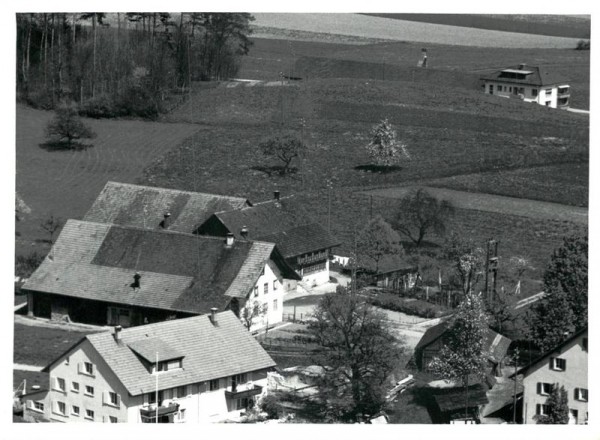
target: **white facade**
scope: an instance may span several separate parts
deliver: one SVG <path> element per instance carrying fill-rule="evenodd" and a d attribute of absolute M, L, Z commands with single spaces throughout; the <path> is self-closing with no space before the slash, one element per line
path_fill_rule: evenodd
<path fill-rule="evenodd" d="M 325 260 L 325 261 L 311 267 L 307 267 L 300 269 L 300 274 L 302 277 L 302 281 L 310 287 L 312 287 L 324 284 L 328 282 L 330 278 L 329 273 L 329 260 Z"/>
<path fill-rule="evenodd" d="M 251 310 L 255 304 L 258 304 L 262 312 L 260 316 L 254 317 L 251 324 L 250 331 L 256 331 L 278 323 L 282 322 L 283 318 L 283 298 L 284 294 L 287 290 L 286 282 L 291 280 L 285 280 L 274 262 L 269 260 L 246 301 L 244 308 Z M 243 324 L 247 325 L 244 318 L 244 311 L 240 310 L 240 315 Z"/>
<path fill-rule="evenodd" d="M 552 108 L 568 108 L 570 100 L 570 89 L 569 85 L 563 84 L 559 85 L 537 86 L 526 84 L 519 84 L 511 82 L 504 82 L 500 80 L 485 80 L 485 93 L 508 98 L 514 98 L 521 99 L 526 102 L 532 102 Z"/>
<path fill-rule="evenodd" d="M 535 416 L 543 412 L 546 401 L 552 386 L 564 386 L 567 392 L 570 412 L 570 423 L 577 424 L 587 423 L 588 413 L 588 378 L 587 365 L 588 361 L 587 340 L 588 336 L 586 332 L 569 343 L 560 350 L 556 350 L 534 365 L 527 371 L 523 379 L 523 424 L 536 424 Z"/>
<path fill-rule="evenodd" d="M 50 392 L 41 395 L 36 399 L 26 401 L 25 410 L 28 414 L 25 418 L 31 420 L 40 416 L 52 422 L 70 422 L 143 423 L 142 413 L 154 416 L 156 408 L 156 392 L 133 396 L 129 395 L 123 385 L 89 341 L 85 340 L 55 362 L 50 369 Z M 234 420 L 239 417 L 250 399 L 254 400 L 267 392 L 267 370 L 260 370 L 236 376 L 236 393 L 232 394 L 233 377 L 220 378 L 168 389 L 160 389 L 160 372 L 157 376 L 158 386 L 159 412 L 172 407 L 170 421 L 177 423 L 195 423 Z M 252 396 L 244 397 L 243 391 L 255 390 Z M 42 404 L 43 410 L 35 409 Z M 257 387 L 262 387 L 259 393 Z"/>

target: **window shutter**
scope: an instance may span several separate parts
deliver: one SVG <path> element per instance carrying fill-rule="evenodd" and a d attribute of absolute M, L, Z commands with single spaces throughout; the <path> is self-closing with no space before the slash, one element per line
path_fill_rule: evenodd
<path fill-rule="evenodd" d="M 117 394 L 116 396 L 117 398 L 117 406 L 120 407 L 121 403 L 121 399 L 120 395 Z"/>
<path fill-rule="evenodd" d="M 188 385 L 187 388 L 187 394 L 188 396 L 193 394 L 193 386 L 195 385 Z"/>
<path fill-rule="evenodd" d="M 536 406 L 536 415 L 540 415 L 541 413 L 541 406 L 542 405 L 538 404 Z"/>
<path fill-rule="evenodd" d="M 102 417 L 102 421 L 103 423 L 107 423 L 107 416 L 103 415 Z"/>
<path fill-rule="evenodd" d="M 78 373 L 82 373 L 84 370 L 83 364 L 84 363 L 80 362 L 78 364 Z"/>
<path fill-rule="evenodd" d="M 555 367 L 555 358 L 551 357 L 550 360 L 550 364 L 549 362 L 550 368 L 550 369 L 554 369 Z"/>
<path fill-rule="evenodd" d="M 111 402 L 110 401 L 109 392 L 107 391 L 103 391 L 102 394 L 102 402 L 103 404 L 107 404 Z"/>
<path fill-rule="evenodd" d="M 565 359 L 562 360 L 563 362 L 562 361 L 563 365 L 563 370 L 565 370 L 566 372 L 567 366 L 567 360 Z"/>
<path fill-rule="evenodd" d="M 26 406 L 28 409 L 32 409 L 33 407 L 33 401 L 31 400 L 27 400 L 26 402 Z"/>
<path fill-rule="evenodd" d="M 148 394 L 145 393 L 143 396 L 143 404 L 146 405 L 149 403 L 149 399 Z"/>
<path fill-rule="evenodd" d="M 538 382 L 537 385 L 537 393 L 540 394 L 542 393 L 542 383 Z"/>
<path fill-rule="evenodd" d="M 58 382 L 56 377 L 52 377 L 52 389 L 58 389 Z"/>

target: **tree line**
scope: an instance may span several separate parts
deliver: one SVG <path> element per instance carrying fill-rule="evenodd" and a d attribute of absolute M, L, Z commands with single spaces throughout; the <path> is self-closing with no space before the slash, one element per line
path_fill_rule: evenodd
<path fill-rule="evenodd" d="M 249 13 L 142 13 L 136 12 L 109 14 L 96 12 L 92 13 L 17 13 L 17 97 L 33 106 L 50 109 L 65 101 L 78 102 L 82 114 L 94 117 L 109 117 L 125 115 L 153 117 L 163 110 L 165 100 L 170 92 L 186 90 L 194 80 L 222 79 L 232 77 L 237 72 L 240 56 L 247 54 L 251 45 L 249 23 L 254 19 Z"/>

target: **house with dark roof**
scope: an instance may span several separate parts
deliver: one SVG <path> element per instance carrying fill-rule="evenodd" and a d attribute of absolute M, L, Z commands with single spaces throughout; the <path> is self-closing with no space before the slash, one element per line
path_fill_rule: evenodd
<path fill-rule="evenodd" d="M 554 387 L 564 386 L 568 394 L 569 418 L 569 424 L 587 424 L 588 418 L 588 329 L 586 327 L 572 335 L 560 344 L 542 355 L 524 367 L 517 371 L 516 376 L 522 378 L 523 389 L 522 394 L 522 419 L 524 424 L 536 424 L 536 416 L 547 414 L 548 408 L 546 401 Z"/>
<path fill-rule="evenodd" d="M 103 223 L 136 227 L 146 229 L 164 229 L 181 232 L 191 233 L 211 215 L 216 212 L 252 206 L 250 202 L 244 198 L 137 185 L 109 181 L 98 196 L 86 214 L 83 220 L 97 223 Z"/>
<path fill-rule="evenodd" d="M 69 220 L 46 258 L 22 287 L 22 291 L 28 294 L 28 314 L 57 320 L 64 319 L 100 325 L 121 325 L 125 327 L 209 313 L 214 307 L 218 310 L 231 310 L 246 321 L 249 329 L 254 330 L 282 320 L 283 287 L 287 280 L 296 280 L 300 278 L 287 263 L 273 243 L 235 239 L 232 235 L 225 238 L 207 237 L 161 229 L 154 230 L 75 220 Z M 247 315 L 244 310 L 254 310 L 260 305 L 260 313 Z"/>
<path fill-rule="evenodd" d="M 439 353 L 444 346 L 450 326 L 450 320 L 445 320 L 434 326 L 429 328 L 424 334 L 416 346 L 414 353 L 414 360 L 419 371 L 429 371 L 429 364 Z M 508 348 L 512 341 L 504 336 L 499 334 L 488 328 L 483 347 L 488 359 L 490 368 L 489 374 L 499 374 L 499 370 L 500 364 L 506 355 Z"/>
<path fill-rule="evenodd" d="M 217 313 L 123 329 L 116 326 L 114 330 L 87 335 L 43 369 L 49 376 L 49 390 L 41 401 L 39 396 L 31 397 L 39 404 L 25 404 L 29 411 L 37 412 L 51 422 L 199 423 L 235 420 L 262 395 L 267 392 L 267 373 L 277 365 L 231 311 Z"/>
<path fill-rule="evenodd" d="M 528 102 L 532 102 L 553 108 L 568 108 L 570 100 L 570 87 L 562 77 L 544 67 L 521 64 L 515 66 L 511 66 L 492 73 L 481 78 L 484 84 L 485 93 L 497 96 L 517 98 Z"/>
<path fill-rule="evenodd" d="M 276 191 L 273 199 L 237 209 L 218 212 L 209 217 L 195 232 L 202 235 L 217 236 L 222 237 L 229 233 L 233 234 L 237 239 L 245 239 L 258 240 L 275 243 L 287 262 L 301 276 L 303 281 L 311 285 L 318 285 L 329 281 L 329 261 L 332 249 L 341 243 L 320 224 L 313 220 L 302 208 L 293 196 L 283 197 Z"/>

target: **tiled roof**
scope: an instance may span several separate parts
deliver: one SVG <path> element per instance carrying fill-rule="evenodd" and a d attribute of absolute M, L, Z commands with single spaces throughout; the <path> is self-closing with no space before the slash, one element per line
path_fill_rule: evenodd
<path fill-rule="evenodd" d="M 216 326 L 211 323 L 210 319 L 207 315 L 168 321 L 121 330 L 121 344 L 116 343 L 112 332 L 105 332 L 88 335 L 87 338 L 132 396 L 155 391 L 156 376 L 150 373 L 149 365 L 144 363 L 132 350 L 129 346 L 143 344 L 145 340 L 159 339 L 174 352 L 184 354 L 182 368 L 158 374 L 159 389 L 171 388 L 273 367 L 277 364 L 243 326 L 237 317 L 230 310 L 216 314 Z"/>
<path fill-rule="evenodd" d="M 457 387 L 438 391 L 434 394 L 434 398 L 439 407 L 442 412 L 450 412 L 466 408 L 465 407 L 465 387 Z M 469 386 L 469 407 L 474 407 L 487 404 L 489 401 L 486 394 L 487 390 L 483 385 L 478 384 L 473 386 Z"/>
<path fill-rule="evenodd" d="M 482 80 L 495 81 L 519 84 L 542 86 L 564 84 L 566 80 L 554 72 L 548 71 L 546 67 L 542 67 L 525 65 L 515 65 L 497 71 L 481 78 Z M 525 79 L 508 78 L 502 77 L 501 78 L 502 72 L 508 70 L 512 72 L 516 71 L 531 72 L 525 76 Z"/>
<path fill-rule="evenodd" d="M 494 361 L 499 363 L 506 354 L 508 348 L 512 341 L 504 336 L 503 336 L 488 328 L 485 342 L 483 347 Z M 450 325 L 450 320 L 446 320 L 428 329 L 424 334 L 416 346 L 414 351 L 424 348 L 444 335 Z"/>
<path fill-rule="evenodd" d="M 112 182 L 108 182 L 85 216 L 84 220 L 93 222 L 115 224 L 150 229 L 160 228 L 166 212 L 171 214 L 167 221 L 167 229 L 175 231 L 191 233 L 212 214 L 219 211 L 242 208 L 251 204 L 244 198 L 144 186 Z"/>
<path fill-rule="evenodd" d="M 292 271 L 273 250 L 274 244 L 236 240 L 231 248 L 225 246 L 224 239 L 160 230 L 150 230 L 72 220 L 68 220 L 49 255 L 24 285 L 23 289 L 109 302 L 192 313 L 208 313 L 213 306 L 223 311 L 231 296 L 245 296 L 261 274 L 262 264 L 272 255 L 285 273 Z M 135 272 L 141 275 L 139 289 L 132 286 Z"/>
<path fill-rule="evenodd" d="M 275 242 L 285 258 L 296 256 L 309 252 L 321 250 L 339 245 L 339 241 L 326 231 L 322 226 L 311 219 L 292 196 L 258 203 L 250 207 L 219 212 L 210 220 L 215 218 L 237 237 L 241 237 L 240 232 L 244 226 L 248 229 L 248 239 Z M 202 225 L 199 232 L 203 232 Z"/>
<path fill-rule="evenodd" d="M 134 341 L 128 344 L 129 348 L 146 360 L 151 363 L 157 361 L 163 361 L 181 358 L 185 356 L 184 355 L 171 347 L 168 343 L 159 338 L 150 338 L 146 338 Z"/>

